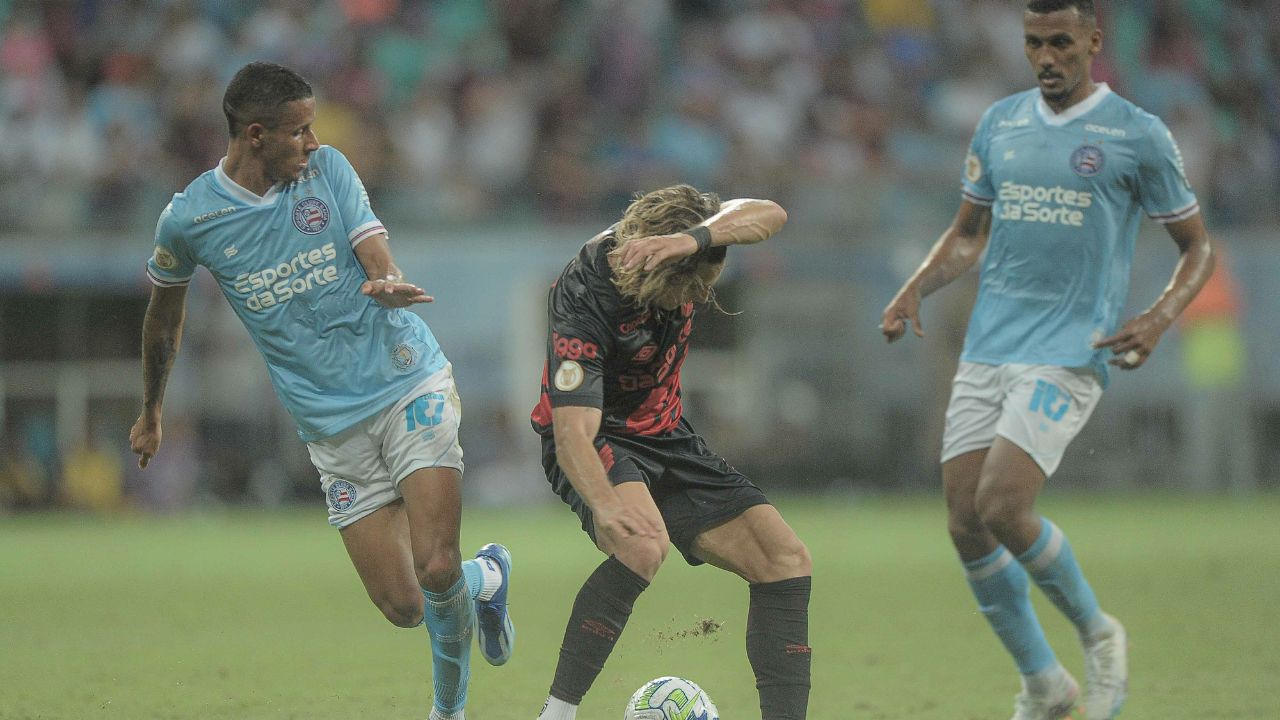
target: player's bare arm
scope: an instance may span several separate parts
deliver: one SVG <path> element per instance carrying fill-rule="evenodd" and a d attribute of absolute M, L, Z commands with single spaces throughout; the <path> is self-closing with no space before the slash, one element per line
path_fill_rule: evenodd
<path fill-rule="evenodd" d="M 599 430 L 602 414 L 601 409 L 582 406 L 555 407 L 552 411 L 557 460 L 575 490 L 593 511 L 597 535 L 602 545 L 616 546 L 617 541 L 636 536 L 647 538 L 658 537 L 662 530 L 659 520 L 639 512 L 622 500 L 608 479 L 606 471 L 593 443 Z"/>
<path fill-rule="evenodd" d="M 740 198 L 725 201 L 718 212 L 693 229 L 705 228 L 708 234 L 701 241 L 694 232 L 685 232 L 641 238 L 628 243 L 622 253 L 622 267 L 630 269 L 642 264 L 647 272 L 665 263 L 687 257 L 710 247 L 753 244 L 762 242 L 778 232 L 787 221 L 787 214 L 781 206 L 770 200 Z"/>
<path fill-rule="evenodd" d="M 171 287 L 153 287 L 143 325 L 143 343 L 142 354 L 144 387 L 142 412 L 129 433 L 131 450 L 139 456 L 139 468 L 145 468 L 158 451 L 162 438 L 161 423 L 163 399 L 169 373 L 180 348 L 184 321 L 187 285 Z"/>
<path fill-rule="evenodd" d="M 1115 356 L 1108 363 L 1123 369 L 1134 369 L 1141 366 L 1154 350 L 1161 337 L 1204 286 L 1213 272 L 1215 261 L 1211 243 L 1201 214 L 1197 214 L 1184 220 L 1167 224 L 1166 229 L 1178 247 L 1180 256 L 1171 280 L 1154 304 L 1145 311 L 1127 322 L 1114 334 L 1095 343 L 1096 348 L 1110 348 Z"/>
<path fill-rule="evenodd" d="M 992 213 L 990 206 L 977 205 L 963 200 L 951 226 L 944 232 L 920 266 L 902 287 L 884 311 L 881 323 L 881 329 L 888 342 L 893 342 L 904 336 L 908 321 L 917 337 L 924 337 L 919 315 L 919 307 L 922 299 L 948 284 L 964 273 L 976 263 L 986 245 L 991 225 Z"/>
<path fill-rule="evenodd" d="M 404 281 L 403 273 L 395 264 L 389 246 L 387 233 L 379 233 L 360 242 L 355 249 L 356 256 L 365 270 L 368 280 L 361 285 L 361 293 L 370 297 L 383 306 L 391 308 L 405 307 L 414 304 L 432 302 L 434 298 L 426 294 L 421 287 Z"/>

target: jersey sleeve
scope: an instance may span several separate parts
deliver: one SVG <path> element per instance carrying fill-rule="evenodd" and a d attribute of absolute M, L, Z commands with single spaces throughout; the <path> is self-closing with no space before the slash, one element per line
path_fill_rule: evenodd
<path fill-rule="evenodd" d="M 973 135 L 965 161 L 962 183 L 962 192 L 964 199 L 976 205 L 987 207 L 992 206 L 995 200 L 995 192 L 990 178 L 988 158 L 990 120 L 993 110 L 989 108 L 984 114 Z"/>
<path fill-rule="evenodd" d="M 560 286 L 551 290 L 548 307 L 550 339 L 548 346 L 548 392 L 552 407 L 573 406 L 603 408 L 605 362 L 612 336 L 609 331 L 609 326 L 598 309 L 593 309 L 590 296 L 570 297 Z"/>
<path fill-rule="evenodd" d="M 326 175 L 338 207 L 338 213 L 342 221 L 350 243 L 353 248 L 367 238 L 386 231 L 383 225 L 373 212 L 366 190 L 354 168 L 342 153 L 331 146 L 323 146 L 323 152 L 315 153 L 324 164 L 322 170 Z"/>
<path fill-rule="evenodd" d="M 161 214 L 156 226 L 154 250 L 146 265 L 146 272 L 151 282 L 158 287 L 168 287 L 183 286 L 189 283 L 197 265 L 187 248 L 179 227 L 179 223 L 173 209 L 173 202 L 170 202 Z"/>
<path fill-rule="evenodd" d="M 1143 210 L 1154 220 L 1163 224 L 1180 221 L 1193 216 L 1200 211 L 1197 199 L 1186 177 L 1182 155 L 1171 132 L 1159 118 L 1155 118 L 1139 153 L 1139 195 Z"/>

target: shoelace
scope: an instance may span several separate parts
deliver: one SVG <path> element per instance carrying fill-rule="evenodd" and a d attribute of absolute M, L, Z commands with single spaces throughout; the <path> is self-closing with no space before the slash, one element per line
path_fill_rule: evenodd
<path fill-rule="evenodd" d="M 1036 717 L 1043 713 L 1048 707 L 1040 700 L 1033 697 L 1024 690 L 1018 693 L 1015 699 L 1015 717 L 1020 717 L 1025 712 L 1030 717 Z"/>
<path fill-rule="evenodd" d="M 1015 719 L 1024 717 L 1037 718 L 1043 717 L 1048 710 L 1058 707 L 1056 703 L 1051 705 L 1052 699 L 1048 697 L 1042 698 L 1033 697 L 1024 687 L 1015 697 Z"/>
<path fill-rule="evenodd" d="M 1118 686 L 1112 675 L 1116 661 L 1114 644 L 1116 640 L 1112 637 L 1100 641 L 1086 654 L 1088 681 L 1091 686 L 1111 689 Z"/>

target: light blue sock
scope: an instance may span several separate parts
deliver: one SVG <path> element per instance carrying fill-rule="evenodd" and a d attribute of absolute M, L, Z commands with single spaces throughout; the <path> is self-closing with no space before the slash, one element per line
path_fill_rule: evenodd
<path fill-rule="evenodd" d="M 483 572 L 481 562 L 475 558 L 462 562 L 462 571 L 471 599 L 475 600 L 479 594 L 483 586 Z"/>
<path fill-rule="evenodd" d="M 1022 675 L 1030 675 L 1058 666 L 1058 660 L 1048 644 L 1030 601 L 1028 575 L 1005 547 L 1000 546 L 988 556 L 964 563 L 967 579 L 983 614 L 1014 660 Z"/>
<path fill-rule="evenodd" d="M 465 577 L 461 577 L 452 587 L 443 593 L 436 593 L 423 589 L 425 598 L 424 621 L 430 634 L 433 659 L 433 679 L 436 709 L 445 715 L 455 713 L 465 706 L 470 671 L 469 663 L 474 621 L 474 606 Z"/>
<path fill-rule="evenodd" d="M 488 558 L 477 557 L 462 563 L 462 572 L 467 584 L 470 597 L 475 601 L 487 602 L 491 600 L 496 592 L 501 586 L 503 579 L 498 563 Z"/>
<path fill-rule="evenodd" d="M 1095 594 L 1085 579 L 1068 541 L 1062 531 L 1046 518 L 1042 518 L 1041 533 L 1033 545 L 1017 558 L 1040 588 L 1054 604 L 1075 626 L 1082 635 L 1091 637 L 1109 628 L 1109 621 L 1101 614 Z"/>

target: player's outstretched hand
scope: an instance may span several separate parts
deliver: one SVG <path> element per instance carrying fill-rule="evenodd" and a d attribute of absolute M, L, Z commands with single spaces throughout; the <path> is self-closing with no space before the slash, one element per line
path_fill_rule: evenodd
<path fill-rule="evenodd" d="M 129 438 L 132 452 L 139 456 L 139 468 L 145 469 L 157 452 L 161 442 L 162 434 L 160 422 L 149 418 L 145 412 L 140 416 L 131 429 Z"/>
<path fill-rule="evenodd" d="M 923 338 L 924 334 L 919 317 L 919 308 L 921 300 L 918 290 L 910 286 L 901 289 L 895 297 L 885 309 L 883 313 L 880 329 L 886 338 L 887 342 L 891 343 L 901 338 L 905 333 L 908 323 L 916 336 Z"/>
<path fill-rule="evenodd" d="M 605 546 L 616 546 L 616 542 L 637 536 L 645 538 L 657 538 L 663 529 L 658 520 L 651 518 L 637 508 L 622 504 L 610 507 L 601 507 L 593 510 L 596 532 L 612 541 Z"/>
<path fill-rule="evenodd" d="M 695 254 L 698 249 L 697 241 L 689 234 L 681 232 L 676 234 L 650 236 L 629 241 L 624 246 L 621 258 L 621 266 L 626 269 L 633 269 L 643 264 L 644 271 L 650 271 L 667 262 L 675 261 Z"/>
<path fill-rule="evenodd" d="M 1169 326 L 1169 321 L 1148 311 L 1130 320 L 1114 334 L 1095 342 L 1092 347 L 1099 349 L 1109 348 L 1114 356 L 1108 363 L 1121 369 L 1130 370 L 1141 367 L 1154 350 L 1164 332 Z"/>
<path fill-rule="evenodd" d="M 397 308 L 406 307 L 413 304 L 433 302 L 434 298 L 426 294 L 424 289 L 410 283 L 400 282 L 389 279 L 365 280 L 360 289 L 361 293 L 370 297 L 383 306 L 390 308 Z"/>

